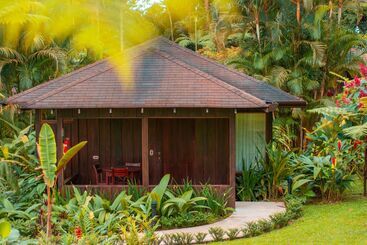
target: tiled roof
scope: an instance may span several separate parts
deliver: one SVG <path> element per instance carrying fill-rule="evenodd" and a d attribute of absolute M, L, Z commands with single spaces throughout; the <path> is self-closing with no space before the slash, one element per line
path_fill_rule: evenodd
<path fill-rule="evenodd" d="M 47 82 L 9 98 L 6 103 L 18 104 L 23 108 L 33 109 L 52 108 L 152 108 L 176 107 L 225 108 L 267 108 L 270 103 L 277 103 L 293 105 L 302 105 L 303 101 L 280 90 L 218 64 L 181 47 L 163 38 L 156 39 L 129 49 L 126 54 L 130 58 L 129 66 L 119 65 L 114 65 L 107 59 L 92 64 L 61 77 Z"/>

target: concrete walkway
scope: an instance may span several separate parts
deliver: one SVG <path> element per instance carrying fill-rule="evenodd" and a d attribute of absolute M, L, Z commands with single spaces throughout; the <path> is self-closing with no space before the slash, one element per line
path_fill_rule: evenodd
<path fill-rule="evenodd" d="M 211 241 L 212 239 L 208 233 L 209 227 L 220 227 L 226 230 L 233 228 L 242 229 L 248 222 L 255 221 L 262 219 L 267 219 L 270 215 L 281 212 L 285 211 L 284 203 L 278 202 L 236 202 L 236 209 L 234 213 L 226 219 L 207 225 L 185 228 L 176 229 L 161 231 L 157 231 L 156 233 L 159 237 L 165 234 L 182 233 L 190 233 L 194 235 L 200 232 L 207 233 L 206 241 Z"/>

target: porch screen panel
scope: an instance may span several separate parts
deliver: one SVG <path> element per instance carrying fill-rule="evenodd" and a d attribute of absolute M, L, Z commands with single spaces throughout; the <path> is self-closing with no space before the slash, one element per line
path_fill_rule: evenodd
<path fill-rule="evenodd" d="M 236 116 L 236 172 L 242 172 L 244 162 L 247 166 L 254 162 L 256 159 L 260 157 L 258 149 L 262 152 L 263 156 L 265 155 L 265 136 L 266 114 L 264 113 L 238 113 Z"/>

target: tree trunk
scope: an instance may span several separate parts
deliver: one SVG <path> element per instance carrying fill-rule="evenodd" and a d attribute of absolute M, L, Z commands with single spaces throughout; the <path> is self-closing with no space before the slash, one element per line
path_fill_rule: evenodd
<path fill-rule="evenodd" d="M 173 26 L 173 22 L 171 14 L 169 10 L 167 8 L 168 18 L 169 16 L 170 27 L 170 31 L 171 41 L 175 42 L 174 41 L 174 35 Z"/>
<path fill-rule="evenodd" d="M 260 32 L 260 26 L 259 13 L 258 9 L 254 9 L 254 14 L 256 26 L 256 34 L 259 46 L 259 48 L 261 43 Z"/>
<path fill-rule="evenodd" d="M 341 22 L 342 12 L 343 4 L 343 0 L 339 0 L 338 5 L 338 24 L 339 26 Z"/>
<path fill-rule="evenodd" d="M 206 13 L 207 30 L 209 31 L 210 27 L 210 5 L 209 0 L 204 0 L 204 5 Z"/>
<path fill-rule="evenodd" d="M 51 189 L 48 185 L 47 187 L 47 218 L 47 237 L 50 238 L 52 234 L 51 226 L 52 226 L 51 222 L 51 218 L 52 214 L 51 215 L 52 210 L 52 206 L 51 193 Z"/>
<path fill-rule="evenodd" d="M 333 14 L 333 1 L 331 0 L 329 0 L 329 19 L 331 19 Z"/>
<path fill-rule="evenodd" d="M 301 22 L 301 0 L 297 0 L 296 5 L 297 5 L 296 10 L 296 15 L 297 21 L 300 26 Z"/>

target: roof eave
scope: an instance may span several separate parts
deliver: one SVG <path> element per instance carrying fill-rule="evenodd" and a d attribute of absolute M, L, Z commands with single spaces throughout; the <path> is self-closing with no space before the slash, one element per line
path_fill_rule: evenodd
<path fill-rule="evenodd" d="M 307 106 L 307 102 L 303 100 L 299 100 L 301 101 L 284 101 L 278 102 L 279 107 L 288 107 L 299 108 L 303 108 Z"/>

